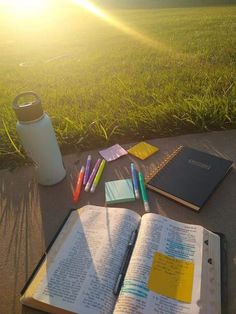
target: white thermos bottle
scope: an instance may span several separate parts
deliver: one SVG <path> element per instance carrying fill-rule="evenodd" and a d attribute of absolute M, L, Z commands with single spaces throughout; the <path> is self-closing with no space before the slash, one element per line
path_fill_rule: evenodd
<path fill-rule="evenodd" d="M 13 107 L 18 121 L 16 125 L 17 132 L 21 140 L 23 146 L 27 154 L 33 161 L 35 166 L 38 182 L 43 185 L 52 185 L 57 183 L 65 177 L 66 173 L 64 168 L 61 154 L 50 118 L 43 110 L 39 96 L 35 93 L 30 91 L 31 92 L 23 92 L 16 96 L 13 102 Z M 33 98 L 33 101 L 20 103 L 21 99 L 28 97 Z"/>

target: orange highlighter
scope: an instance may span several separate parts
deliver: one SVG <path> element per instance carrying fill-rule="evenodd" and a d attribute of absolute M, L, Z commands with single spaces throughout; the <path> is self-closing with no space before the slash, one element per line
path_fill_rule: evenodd
<path fill-rule="evenodd" d="M 81 188 L 83 181 L 83 179 L 85 171 L 85 167 L 83 166 L 82 166 L 79 174 L 78 179 L 75 190 L 73 196 L 74 203 L 75 202 L 77 202 L 80 194 Z"/>

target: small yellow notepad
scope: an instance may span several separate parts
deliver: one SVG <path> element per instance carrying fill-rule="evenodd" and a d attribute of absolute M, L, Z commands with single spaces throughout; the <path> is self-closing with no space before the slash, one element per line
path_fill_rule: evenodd
<path fill-rule="evenodd" d="M 129 153 L 137 157 L 142 160 L 146 159 L 147 158 L 159 150 L 160 149 L 156 147 L 145 142 L 141 142 L 137 144 L 129 149 L 128 150 Z"/>
<path fill-rule="evenodd" d="M 147 286 L 151 291 L 158 293 L 167 297 L 176 299 L 176 300 L 188 303 L 191 303 L 193 282 L 194 266 L 193 262 L 178 259 L 165 255 L 161 253 L 157 252 L 154 256 L 153 262 Z"/>

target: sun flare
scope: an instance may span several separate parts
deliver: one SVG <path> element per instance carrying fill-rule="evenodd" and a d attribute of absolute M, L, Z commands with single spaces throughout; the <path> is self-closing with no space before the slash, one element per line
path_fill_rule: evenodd
<path fill-rule="evenodd" d="M 170 47 L 161 42 L 160 40 L 154 39 L 131 27 L 127 25 L 126 24 L 99 7 L 88 0 L 73 0 L 74 3 L 85 9 L 105 22 L 121 31 L 126 34 L 147 45 L 152 47 L 153 48 L 167 52 L 171 52 L 171 51 Z"/>

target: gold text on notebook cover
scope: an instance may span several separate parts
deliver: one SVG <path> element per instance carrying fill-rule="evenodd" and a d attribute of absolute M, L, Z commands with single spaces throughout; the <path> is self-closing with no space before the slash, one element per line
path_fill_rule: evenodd
<path fill-rule="evenodd" d="M 189 159 L 188 162 L 189 163 L 193 165 L 201 168 L 206 170 L 210 170 L 211 166 L 212 165 L 205 164 L 199 161 L 193 160 L 194 159 Z"/>

